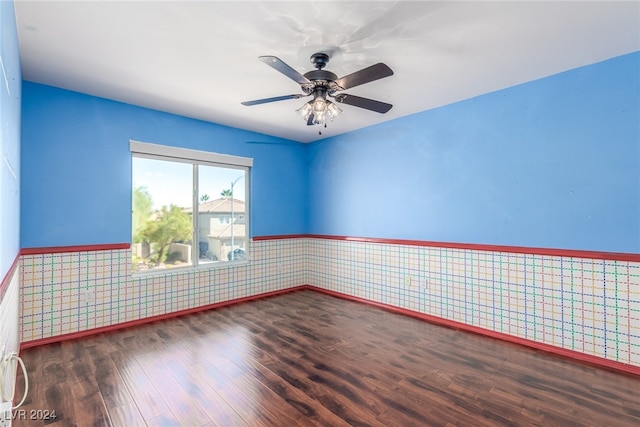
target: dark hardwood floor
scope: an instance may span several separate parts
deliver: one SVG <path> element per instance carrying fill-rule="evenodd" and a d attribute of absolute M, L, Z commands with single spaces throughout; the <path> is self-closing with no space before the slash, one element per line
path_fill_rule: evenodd
<path fill-rule="evenodd" d="M 555 357 L 501 341 L 433 325 L 362 304 L 342 300 L 311 291 L 296 292 L 86 338 L 32 348 L 21 352 L 30 376 L 31 389 L 22 413 L 15 412 L 14 426 L 307 426 L 448 426 L 531 425 L 548 426 L 640 426 L 640 379 Z M 56 419 L 41 419 L 48 411 L 55 411 Z M 21 377 L 16 396 L 22 396 Z"/>

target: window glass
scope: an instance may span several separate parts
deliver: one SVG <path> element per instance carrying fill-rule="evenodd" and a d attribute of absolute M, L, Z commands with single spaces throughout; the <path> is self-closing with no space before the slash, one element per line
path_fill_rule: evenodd
<path fill-rule="evenodd" d="M 213 264 L 248 259 L 248 219 L 247 205 L 248 169 L 168 160 L 159 158 L 139 157 L 134 155 L 132 159 L 132 208 L 132 263 L 134 272 Z"/>
<path fill-rule="evenodd" d="M 224 168 L 205 165 L 199 165 L 198 224 L 198 246 L 200 263 L 245 259 L 247 247 L 247 229 L 244 219 L 246 209 L 245 170 Z"/>
<path fill-rule="evenodd" d="M 188 164 L 152 159 L 133 157 L 133 204 L 132 221 L 133 265 L 134 271 L 192 265 L 193 261 L 191 250 L 192 242 L 192 220 L 187 211 L 192 205 L 192 189 L 193 181 L 192 166 Z"/>

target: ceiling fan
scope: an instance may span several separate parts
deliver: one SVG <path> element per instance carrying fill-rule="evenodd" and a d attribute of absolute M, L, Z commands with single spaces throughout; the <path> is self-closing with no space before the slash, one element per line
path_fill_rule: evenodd
<path fill-rule="evenodd" d="M 393 75 L 393 71 L 383 63 L 378 63 L 365 68 L 340 78 L 336 74 L 323 69 L 329 61 L 329 56 L 322 52 L 311 55 L 310 60 L 316 69 L 308 72 L 303 75 L 275 56 L 259 56 L 260 60 L 299 84 L 303 93 L 280 96 L 242 102 L 242 105 L 249 106 L 291 99 L 296 99 L 312 95 L 312 100 L 306 103 L 296 111 L 310 125 L 326 125 L 327 119 L 333 120 L 343 111 L 335 104 L 326 98 L 330 97 L 338 103 L 350 105 L 381 113 L 386 113 L 392 108 L 391 104 L 338 92 Z"/>

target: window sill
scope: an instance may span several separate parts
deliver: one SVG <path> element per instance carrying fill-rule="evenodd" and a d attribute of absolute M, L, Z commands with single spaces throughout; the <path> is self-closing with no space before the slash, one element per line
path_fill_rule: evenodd
<path fill-rule="evenodd" d="M 196 273 L 208 270 L 214 270 L 224 268 L 234 268 L 246 266 L 250 264 L 250 259 L 245 259 L 243 260 L 239 260 L 220 262 L 207 263 L 207 264 L 195 266 L 175 267 L 160 269 L 154 269 L 138 271 L 133 271 L 130 275 L 134 278 L 146 277 L 165 276 L 188 273 L 192 272 Z"/>

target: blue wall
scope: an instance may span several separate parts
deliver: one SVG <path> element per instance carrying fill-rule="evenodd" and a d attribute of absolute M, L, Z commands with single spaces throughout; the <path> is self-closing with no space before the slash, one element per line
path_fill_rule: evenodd
<path fill-rule="evenodd" d="M 404 239 L 640 253 L 640 52 L 592 65 L 311 144 L 308 155 L 310 168 L 309 233 Z"/>
<path fill-rule="evenodd" d="M 130 242 L 131 236 L 131 155 L 129 149 L 129 139 L 254 158 L 251 186 L 252 236 L 304 233 L 307 227 L 306 217 L 307 188 L 306 147 L 302 144 L 107 100 L 34 83 L 24 82 L 22 120 L 22 187 L 21 212 L 22 216 L 21 245 L 26 248 Z"/>
<path fill-rule="evenodd" d="M 21 89 L 22 81 L 14 7 L 13 1 L 0 1 L 0 54 L 6 75 L 8 87 L 0 70 L 0 281 L 2 281 L 19 252 L 20 204 L 20 151 Z"/>
<path fill-rule="evenodd" d="M 26 82 L 23 86 L 21 247 L 38 247 L 127 242 L 130 238 L 130 139 L 252 157 L 256 160 L 252 178 L 253 236 L 304 233 L 640 253 L 640 53 L 635 53 L 307 145 Z M 262 141 L 268 144 L 252 144 L 247 141 Z"/>

